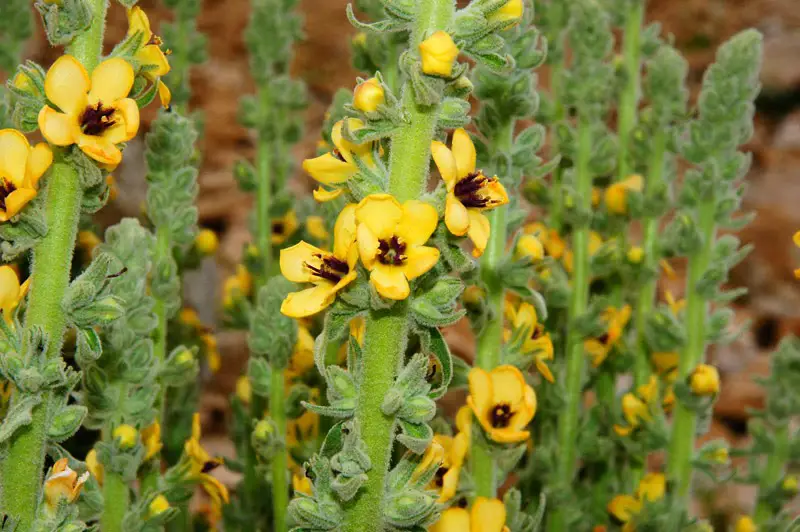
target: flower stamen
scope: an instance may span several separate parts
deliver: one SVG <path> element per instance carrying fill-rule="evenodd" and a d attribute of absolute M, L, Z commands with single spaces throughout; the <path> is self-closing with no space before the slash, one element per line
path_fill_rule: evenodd
<path fill-rule="evenodd" d="M 494 428 L 505 428 L 509 426 L 511 418 L 514 416 L 510 405 L 506 403 L 495 405 L 491 412 L 491 423 Z"/>
<path fill-rule="evenodd" d="M 311 270 L 314 276 L 321 278 L 336 284 L 350 271 L 346 262 L 331 255 L 323 256 L 318 254 L 316 256 L 322 260 L 322 264 L 318 267 L 305 262 L 304 266 Z"/>
<path fill-rule="evenodd" d="M 18 188 L 11 181 L 4 178 L 0 178 L 0 207 L 3 211 L 7 211 L 6 203 L 6 199 Z"/>
<path fill-rule="evenodd" d="M 503 203 L 493 199 L 482 194 L 482 190 L 492 184 L 497 179 L 487 177 L 480 171 L 475 171 L 462 178 L 455 184 L 453 193 L 465 207 L 483 209 L 492 207 Z"/>
<path fill-rule="evenodd" d="M 84 134 L 92 136 L 99 136 L 116 123 L 112 117 L 115 111 L 113 107 L 104 107 L 102 103 L 98 101 L 95 106 L 87 106 L 80 119 L 80 127 Z"/>
<path fill-rule="evenodd" d="M 407 258 L 405 254 L 406 248 L 406 244 L 401 241 L 397 236 L 392 236 L 390 240 L 381 239 L 379 242 L 379 248 L 377 256 L 378 260 L 383 264 L 397 266 L 404 264 Z"/>

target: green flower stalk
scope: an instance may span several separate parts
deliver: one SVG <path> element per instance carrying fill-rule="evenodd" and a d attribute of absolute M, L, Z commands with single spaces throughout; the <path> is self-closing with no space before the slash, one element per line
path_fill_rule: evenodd
<path fill-rule="evenodd" d="M 37 328 L 47 337 L 47 349 L 43 360 L 59 361 L 67 317 L 62 307 L 62 300 L 69 284 L 69 268 L 63 266 L 71 263 L 83 195 L 81 170 L 60 155 L 49 176 L 45 212 L 48 228 L 47 233 L 34 248 L 32 282 L 29 307 L 26 315 L 25 329 L 28 336 Z M 2 503 L 3 512 L 18 520 L 18 531 L 25 532 L 32 529 L 38 505 L 49 427 L 57 406 L 63 399 L 57 395 L 65 393 L 64 388 L 44 389 L 35 392 L 35 398 L 28 395 L 19 387 L 12 400 L 12 408 L 27 402 L 30 418 L 11 438 L 7 445 L 3 462 L 1 482 L 4 487 Z M 90 4 L 92 19 L 90 27 L 71 42 L 68 49 L 89 72 L 99 63 L 107 3 L 103 0 L 92 0 Z M 24 361 L 34 368 L 37 360 L 29 359 Z M 29 345 L 28 349 L 35 350 L 35 346 Z"/>
<path fill-rule="evenodd" d="M 752 134 L 753 101 L 759 90 L 758 77 L 761 60 L 762 38 L 758 32 L 746 31 L 734 37 L 720 48 L 716 61 L 706 73 L 698 103 L 697 118 L 690 123 L 679 142 L 679 153 L 696 167 L 686 174 L 682 196 L 683 208 L 670 228 L 670 235 L 677 248 L 689 255 L 689 268 L 686 284 L 687 303 L 686 314 L 686 344 L 678 364 L 679 379 L 686 380 L 704 360 L 707 343 L 725 339 L 730 312 L 719 308 L 709 315 L 711 302 L 724 303 L 740 292 L 724 293 L 718 288 L 730 269 L 746 255 L 749 249 L 739 249 L 738 240 L 730 235 L 717 239 L 717 228 L 739 228 L 742 220 L 731 218 L 740 205 L 739 181 L 749 167 L 750 158 L 738 151 L 739 146 L 746 142 Z M 708 406 L 691 401 L 688 393 L 684 397 L 676 390 L 679 400 L 674 414 L 669 454 L 668 473 L 675 486 L 676 497 L 685 501 L 689 498 L 692 478 L 692 466 L 698 414 L 702 414 Z"/>

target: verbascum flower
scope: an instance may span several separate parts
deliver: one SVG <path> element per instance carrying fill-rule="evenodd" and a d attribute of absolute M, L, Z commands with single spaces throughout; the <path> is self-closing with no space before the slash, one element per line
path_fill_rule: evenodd
<path fill-rule="evenodd" d="M 95 449 L 91 449 L 86 455 L 85 462 L 88 472 L 90 472 L 92 476 L 94 476 L 99 485 L 103 486 L 104 476 L 104 466 L 99 461 L 97 457 L 97 453 Z"/>
<path fill-rule="evenodd" d="M 440 30 L 435 32 L 429 37 L 419 44 L 419 49 L 422 65 L 422 70 L 425 74 L 434 76 L 447 77 L 452 76 L 454 62 L 459 54 L 459 50 L 452 38 L 447 32 Z"/>
<path fill-rule="evenodd" d="M 241 375 L 237 380 L 235 386 L 235 392 L 238 399 L 245 405 L 249 405 L 252 399 L 252 387 L 249 378 L 245 375 Z"/>
<path fill-rule="evenodd" d="M 471 443 L 471 434 L 473 414 L 472 410 L 469 405 L 464 405 L 459 408 L 456 415 L 455 422 L 459 434 L 463 434 L 467 445 L 467 452 L 468 454 Z"/>
<path fill-rule="evenodd" d="M 456 436 L 439 435 L 435 435 L 433 439 L 434 443 L 440 445 L 443 451 L 443 458 L 439 467 L 431 483 L 431 488 L 439 492 L 438 503 L 444 503 L 452 499 L 456 494 L 459 482 L 461 472 L 469 446 L 468 435 L 459 432 Z"/>
<path fill-rule="evenodd" d="M 286 377 L 290 380 L 301 376 L 314 366 L 314 339 L 307 327 L 298 323 L 298 336 L 286 370 Z"/>
<path fill-rule="evenodd" d="M 39 180 L 52 164 L 53 157 L 51 149 L 47 144 L 41 143 L 32 147 L 25 136 L 18 131 L 10 129 L 2 129 L 0 133 L 0 222 L 6 222 L 21 211 L 26 204 L 36 197 Z"/>
<path fill-rule="evenodd" d="M 718 371 L 714 366 L 704 364 L 700 364 L 692 371 L 688 378 L 690 388 L 693 394 L 700 396 L 714 396 L 719 392 L 720 386 L 720 379 Z"/>
<path fill-rule="evenodd" d="M 287 425 L 287 431 L 286 444 L 288 448 L 292 449 L 304 443 L 315 442 L 319 434 L 320 419 L 318 414 L 308 410 L 306 410 L 302 415 L 297 418 L 290 420 Z M 316 403 L 318 399 L 313 398 L 308 402 Z"/>
<path fill-rule="evenodd" d="M 508 532 L 509 528 L 505 525 L 506 517 L 506 510 L 502 500 L 477 497 L 473 503 L 471 511 L 458 507 L 452 507 L 442 512 L 439 521 L 429 528 L 429 532 Z"/>
<path fill-rule="evenodd" d="M 304 474 L 300 473 L 300 474 L 295 473 L 292 477 L 292 486 L 295 493 L 301 493 L 310 496 L 312 495 L 312 483 L 310 479 Z"/>
<path fill-rule="evenodd" d="M 632 192 L 642 192 L 644 185 L 642 175 L 634 174 L 618 182 L 614 183 L 606 189 L 604 198 L 606 206 L 609 212 L 620 215 L 626 213 L 628 208 L 628 195 Z"/>
<path fill-rule="evenodd" d="M 314 198 L 320 202 L 330 201 L 338 197 L 345 190 L 340 187 L 359 172 L 359 167 L 356 161 L 359 160 L 369 168 L 375 165 L 372 154 L 373 143 L 355 144 L 345 139 L 342 134 L 343 120 L 334 124 L 331 133 L 331 139 L 334 145 L 333 151 L 311 159 L 304 160 L 303 168 L 311 177 L 322 185 L 313 192 Z M 365 125 L 360 119 L 348 118 L 348 130 L 353 131 L 361 128 Z"/>
<path fill-rule="evenodd" d="M 640 264 L 644 257 L 644 251 L 641 247 L 637 246 L 632 246 L 628 251 L 626 255 L 628 261 L 633 264 Z"/>
<path fill-rule="evenodd" d="M 195 309 L 188 307 L 183 307 L 179 313 L 179 321 L 185 325 L 190 327 L 197 328 L 202 327 L 202 323 Z"/>
<path fill-rule="evenodd" d="M 393 196 L 386 194 L 373 194 L 363 199 L 356 208 L 355 215 L 358 223 L 357 240 L 361 261 L 370 273 L 370 281 L 381 296 L 394 300 L 402 300 L 407 298 L 410 292 L 409 282 L 430 270 L 438 261 L 440 253 L 436 248 L 424 246 L 436 228 L 438 221 L 438 216 L 434 207 L 419 200 L 410 200 L 401 205 Z"/>
<path fill-rule="evenodd" d="M 789 474 L 784 477 L 781 483 L 781 488 L 784 493 L 794 498 L 800 488 L 800 481 L 798 481 L 798 477 L 795 475 Z"/>
<path fill-rule="evenodd" d="M 655 352 L 651 354 L 651 362 L 657 373 L 661 375 L 665 375 L 677 368 L 680 358 L 680 354 L 677 352 Z"/>
<path fill-rule="evenodd" d="M 658 397 L 658 382 L 656 376 L 651 376 L 648 383 L 639 386 L 635 392 L 629 392 L 623 395 L 622 402 L 622 408 L 623 416 L 627 422 L 626 426 L 618 425 L 614 425 L 613 429 L 619 436 L 628 436 L 644 424 L 652 420 L 652 415 L 651 408 Z"/>
<path fill-rule="evenodd" d="M 340 213 L 334 228 L 334 241 L 333 252 L 327 252 L 303 241 L 280 252 L 280 266 L 282 274 L 291 282 L 312 284 L 312 287 L 288 295 L 281 305 L 281 313 L 296 318 L 311 316 L 321 311 L 334 302 L 337 293 L 353 281 L 357 277 L 356 264 L 358 257 L 358 249 L 355 244 L 356 232 L 355 205 L 348 205 Z"/>
<path fill-rule="evenodd" d="M 490 222 L 482 212 L 507 204 L 509 200 L 506 190 L 496 177 L 487 177 L 480 171 L 476 171 L 476 153 L 474 145 L 468 133 L 460 128 L 454 131 L 451 149 L 439 141 L 433 141 L 431 146 L 432 156 L 447 187 L 447 194 L 445 212 L 445 222 L 449 231 L 456 236 L 467 235 L 474 244 L 473 255 L 478 258 L 483 254 L 489 238 L 490 230 Z"/>
<path fill-rule="evenodd" d="M 426 474 L 434 470 L 438 470 L 444 462 L 445 458 L 445 451 L 440 442 L 436 440 L 434 435 L 434 439 L 430 443 L 423 454 L 419 462 L 412 473 L 411 480 L 415 481 Z"/>
<path fill-rule="evenodd" d="M 737 521 L 735 525 L 734 532 L 758 532 L 758 528 L 755 523 L 753 519 L 749 516 L 741 516 Z"/>
<path fill-rule="evenodd" d="M 497 10 L 491 13 L 488 17 L 489 22 L 499 22 L 516 21 L 522 18 L 524 11 L 524 5 L 522 0 L 509 0 L 507 3 Z"/>
<path fill-rule="evenodd" d="M 240 264 L 236 268 L 236 273 L 226 279 L 223 285 L 223 305 L 227 308 L 232 308 L 238 298 L 245 298 L 251 295 L 253 284 L 253 279 L 252 275 L 246 267 Z"/>
<path fill-rule="evenodd" d="M 653 502 L 663 498 L 666 492 L 666 478 L 664 474 L 660 473 L 648 473 L 640 480 L 636 494 L 640 500 Z"/>
<path fill-rule="evenodd" d="M 159 421 L 154 421 L 153 423 L 141 431 L 141 436 L 142 442 L 145 448 L 145 454 L 143 460 L 147 461 L 157 456 L 163 447 L 161 436 L 161 427 Z"/>
<path fill-rule="evenodd" d="M 602 312 L 601 319 L 605 325 L 605 332 L 600 336 L 596 338 L 591 338 L 584 341 L 584 349 L 591 358 L 593 367 L 600 366 L 614 347 L 620 340 L 631 315 L 631 307 L 626 305 L 620 309 L 609 307 Z"/>
<path fill-rule="evenodd" d="M 14 312 L 26 295 L 30 284 L 30 278 L 20 284 L 17 272 L 10 265 L 2 265 L 0 268 L 0 309 L 7 324 L 12 325 Z"/>
<path fill-rule="evenodd" d="M 634 532 L 635 528 L 632 520 L 641 512 L 642 506 L 642 502 L 634 496 L 628 495 L 617 495 L 607 504 L 607 511 L 613 522 L 621 528 L 622 532 Z"/>
<path fill-rule="evenodd" d="M 117 145 L 128 141 L 136 136 L 139 126 L 139 111 L 137 103 L 132 99 L 127 97 L 133 85 L 134 77 L 133 67 L 123 59 L 111 58 L 97 66 L 90 77 L 81 63 L 69 54 L 59 58 L 50 68 L 45 79 L 45 90 L 48 100 L 58 108 L 44 106 L 38 116 L 39 127 L 44 137 L 52 144 L 59 146 L 77 145 L 87 155 L 102 164 L 114 167 L 122 161 L 122 154 Z"/>
<path fill-rule="evenodd" d="M 353 107 L 363 112 L 373 112 L 377 110 L 379 106 L 385 103 L 385 92 L 381 84 L 378 79 L 373 77 L 361 83 L 355 88 L 353 98 Z"/>
<path fill-rule="evenodd" d="M 201 229 L 196 235 L 194 243 L 197 250 L 200 254 L 208 256 L 209 255 L 213 255 L 217 251 L 219 244 L 219 240 L 216 233 L 209 229 Z"/>
<path fill-rule="evenodd" d="M 205 333 L 200 336 L 200 340 L 203 345 L 207 363 L 209 368 L 212 373 L 218 372 L 221 366 L 221 355 L 219 351 L 217 337 L 211 333 Z M 187 349 L 186 353 L 192 354 Z"/>
<path fill-rule="evenodd" d="M 555 229 L 549 229 L 543 224 L 539 222 L 534 222 L 524 226 L 523 230 L 525 234 L 531 235 L 537 238 L 543 244 L 545 255 L 554 259 L 558 260 L 562 258 L 566 251 L 566 244 Z"/>
<path fill-rule="evenodd" d="M 516 258 L 527 258 L 534 262 L 541 261 L 545 255 L 545 251 L 543 243 L 534 235 L 528 234 L 521 236 L 517 242 L 515 253 Z"/>
<path fill-rule="evenodd" d="M 149 517 L 154 517 L 163 513 L 170 509 L 170 504 L 167 498 L 163 495 L 158 495 L 150 504 L 148 507 L 148 513 Z"/>
<path fill-rule="evenodd" d="M 308 216 L 305 221 L 306 228 L 310 236 L 322 243 L 327 243 L 330 237 L 324 219 L 320 216 Z"/>
<path fill-rule="evenodd" d="M 546 362 L 554 360 L 554 350 L 551 337 L 545 330 L 543 324 L 539 322 L 535 308 L 531 304 L 522 302 L 518 307 L 506 304 L 506 316 L 511 323 L 514 331 L 525 330 L 530 331 L 522 346 L 523 353 L 532 355 L 538 372 L 549 382 L 554 383 L 554 376 Z"/>
<path fill-rule="evenodd" d="M 90 474 L 88 471 L 79 477 L 77 473 L 69 467 L 67 458 L 60 458 L 52 467 L 44 483 L 44 494 L 48 507 L 52 510 L 57 508 L 61 500 L 65 499 L 70 503 L 74 502 L 79 495 L 83 485 L 88 479 Z"/>
<path fill-rule="evenodd" d="M 295 232 L 299 226 L 295 211 L 290 209 L 284 216 L 272 220 L 271 225 L 271 243 L 275 246 L 280 246 L 290 238 Z"/>
<path fill-rule="evenodd" d="M 537 401 L 534 390 L 526 383 L 522 374 L 515 366 L 501 365 L 488 372 L 480 368 L 473 368 L 468 375 L 470 393 L 467 399 L 467 403 L 490 439 L 499 443 L 518 443 L 527 440 L 531 433 L 525 429 L 536 413 Z"/>
<path fill-rule="evenodd" d="M 140 33 L 140 48 L 136 53 L 135 58 L 142 68 L 142 75 L 151 82 L 156 84 L 162 106 L 166 108 L 171 104 L 171 93 L 169 89 L 161 80 L 164 76 L 170 72 L 170 66 L 165 53 L 161 48 L 163 44 L 161 38 L 152 32 L 148 16 L 140 7 L 134 7 L 128 10 L 128 19 L 129 23 L 128 36 Z"/>
<path fill-rule="evenodd" d="M 127 424 L 122 424 L 115 428 L 112 433 L 112 438 L 117 441 L 121 449 L 129 449 L 135 446 L 138 440 L 139 433 L 135 427 Z"/>
<path fill-rule="evenodd" d="M 229 493 L 226 487 L 217 479 L 208 473 L 223 463 L 222 458 L 212 458 L 202 446 L 200 440 L 202 434 L 199 414 L 195 413 L 193 417 L 191 438 L 184 443 L 184 455 L 181 460 L 189 463 L 188 473 L 189 479 L 200 484 L 211 499 L 213 507 L 221 510 L 222 503 L 229 503 Z"/>

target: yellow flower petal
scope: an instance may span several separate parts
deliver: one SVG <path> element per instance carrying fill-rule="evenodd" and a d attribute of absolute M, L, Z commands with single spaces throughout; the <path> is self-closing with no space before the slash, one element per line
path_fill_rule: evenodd
<path fill-rule="evenodd" d="M 58 146 L 67 146 L 75 143 L 75 131 L 76 127 L 68 115 L 59 112 L 45 105 L 38 114 L 38 124 L 42 134 L 49 143 Z"/>
<path fill-rule="evenodd" d="M 150 36 L 152 33 L 151 28 L 147 14 L 138 6 L 135 6 L 128 10 L 128 19 L 129 27 L 127 35 L 130 36 L 138 32 L 142 32 L 141 43 L 143 47 L 149 40 Z"/>
<path fill-rule="evenodd" d="M 91 81 L 86 70 L 77 59 L 69 55 L 64 55 L 57 59 L 49 69 L 45 79 L 45 91 L 47 98 L 63 112 L 69 114 L 76 114 L 83 111 L 87 103 L 87 94 L 91 87 Z"/>
<path fill-rule="evenodd" d="M 348 256 L 349 251 L 357 236 L 356 213 L 356 206 L 353 204 L 348 204 L 340 213 L 334 225 L 334 255 L 340 258 L 344 258 Z"/>
<path fill-rule="evenodd" d="M 405 201 L 402 207 L 402 217 L 396 227 L 395 234 L 401 238 L 409 246 L 418 246 L 426 243 L 435 230 L 438 222 L 438 216 L 435 208 L 429 204 L 416 200 Z"/>
<path fill-rule="evenodd" d="M 169 108 L 171 103 L 172 95 L 170 90 L 168 86 L 164 82 L 159 79 L 157 82 L 157 87 L 159 98 L 163 108 Z"/>
<path fill-rule="evenodd" d="M 457 164 L 458 174 L 459 178 L 464 177 L 475 171 L 476 163 L 476 151 L 473 143 L 468 133 L 463 128 L 459 128 L 454 131 L 452 143 L 452 152 Z"/>
<path fill-rule="evenodd" d="M 480 368 L 472 368 L 468 375 L 469 391 L 468 402 L 474 413 L 480 420 L 484 415 L 492 406 L 492 380 L 488 372 Z"/>
<path fill-rule="evenodd" d="M 392 196 L 388 194 L 373 194 L 363 199 L 356 208 L 356 218 L 359 224 L 366 225 L 372 234 L 379 239 L 389 238 L 393 235 L 396 227 L 403 217 L 403 209 L 397 200 Z"/>
<path fill-rule="evenodd" d="M 112 58 L 102 62 L 96 67 L 91 76 L 91 89 L 89 92 L 89 104 L 95 104 L 101 102 L 106 105 L 111 105 L 119 100 L 127 98 L 133 85 L 134 79 L 134 71 L 132 66 L 126 61 L 120 58 Z"/>
<path fill-rule="evenodd" d="M 323 310 L 332 303 L 335 297 L 335 292 L 330 284 L 320 284 L 298 292 L 290 293 L 283 302 L 281 307 L 281 311 L 284 315 L 295 318 L 301 318 L 311 316 L 318 313 Z"/>
<path fill-rule="evenodd" d="M 373 284 L 380 295 L 389 299 L 396 300 L 403 300 L 407 298 L 410 292 L 410 287 L 402 268 L 376 263 L 370 275 L 370 280 Z"/>
<path fill-rule="evenodd" d="M 452 191 L 458 176 L 458 169 L 456 159 L 450 149 L 444 143 L 437 141 L 432 141 L 431 148 L 432 157 L 439 171 L 442 178 L 447 186 L 448 191 Z"/>
<path fill-rule="evenodd" d="M 314 275 L 309 266 L 316 268 L 320 268 L 322 264 L 322 258 L 329 254 L 303 240 L 296 245 L 280 250 L 280 269 L 284 277 L 293 282 L 300 283 L 309 283 L 321 280 Z"/>
<path fill-rule="evenodd" d="M 535 365 L 538 371 L 548 382 L 552 383 L 556 382 L 553 375 L 552 372 L 547 364 L 542 360 L 537 358 L 535 361 Z"/>
<path fill-rule="evenodd" d="M 118 101 L 116 105 L 117 113 L 122 119 L 119 123 L 114 125 L 106 131 L 105 136 L 112 142 L 116 144 L 128 141 L 135 137 L 138 131 L 140 123 L 140 116 L 138 104 L 132 99 L 125 98 Z"/>
<path fill-rule="evenodd" d="M 467 209 L 452 193 L 448 193 L 446 200 L 445 215 L 445 223 L 449 231 L 456 236 L 463 236 L 467 234 L 470 226 L 470 217 Z"/>
<path fill-rule="evenodd" d="M 468 212 L 470 220 L 468 235 L 474 246 L 472 254 L 477 258 L 482 255 L 488 243 L 491 229 L 489 219 L 480 212 L 469 208 Z"/>
<path fill-rule="evenodd" d="M 429 532 L 470 532 L 470 514 L 466 509 L 457 507 L 451 507 L 442 512 L 441 516 L 435 524 L 429 528 Z"/>
<path fill-rule="evenodd" d="M 360 224 L 357 228 L 357 245 L 361 261 L 368 270 L 372 269 L 375 263 L 376 256 L 379 250 L 380 242 L 376 235 L 368 228 L 366 224 Z"/>
<path fill-rule="evenodd" d="M 0 131 L 0 177 L 4 178 L 12 183 L 17 187 L 23 186 L 25 182 L 27 160 L 28 160 L 30 147 L 26 137 L 18 131 L 11 129 L 4 129 Z"/>
<path fill-rule="evenodd" d="M 304 160 L 302 166 L 305 172 L 309 174 L 314 180 L 326 185 L 337 185 L 345 182 L 353 176 L 357 171 L 357 167 L 353 164 L 342 160 L 336 157 L 331 153 L 327 153 L 315 158 Z"/>
<path fill-rule="evenodd" d="M 91 136 L 87 135 L 81 135 L 78 139 L 77 143 L 81 150 L 92 158 L 101 163 L 111 165 L 118 165 L 122 159 L 122 153 L 112 141 L 104 137 Z"/>
<path fill-rule="evenodd" d="M 637 514 L 641 511 L 642 503 L 631 495 L 617 495 L 608 503 L 607 510 L 610 515 L 619 522 L 626 523 L 630 521 Z"/>
<path fill-rule="evenodd" d="M 48 170 L 52 163 L 53 159 L 53 154 L 51 148 L 45 143 L 39 143 L 31 149 L 28 157 L 26 169 L 26 185 L 35 188 L 43 174 Z"/>
<path fill-rule="evenodd" d="M 506 510 L 504 504 L 500 500 L 481 497 L 477 497 L 473 505 L 470 516 L 470 532 L 502 532 L 506 518 Z"/>
<path fill-rule="evenodd" d="M 12 217 L 19 213 L 23 207 L 35 197 L 37 193 L 34 189 L 26 188 L 20 188 L 8 195 L 5 199 L 6 210 L 5 211 L 8 218 Z"/>
<path fill-rule="evenodd" d="M 419 44 L 419 49 L 422 62 L 422 69 L 424 73 L 430 75 L 448 77 L 452 75 L 453 63 L 459 53 L 459 50 L 448 33 L 440 30 L 436 32 Z"/>
<path fill-rule="evenodd" d="M 407 263 L 404 268 L 403 271 L 408 280 L 412 280 L 422 275 L 435 266 L 439 259 L 440 253 L 438 249 L 432 247 L 422 246 L 407 248 L 406 254 L 407 258 Z"/>
<path fill-rule="evenodd" d="M 317 187 L 312 193 L 315 200 L 321 203 L 331 201 L 339 197 L 344 191 L 344 190 L 340 188 L 336 188 L 329 191 L 321 187 Z"/>

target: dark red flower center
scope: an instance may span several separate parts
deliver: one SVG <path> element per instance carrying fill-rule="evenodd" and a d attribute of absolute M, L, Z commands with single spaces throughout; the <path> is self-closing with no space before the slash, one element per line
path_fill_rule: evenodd
<path fill-rule="evenodd" d="M 493 428 L 504 428 L 508 427 L 514 414 L 511 409 L 510 405 L 506 403 L 502 403 L 494 406 L 490 414 L 490 421 Z"/>
<path fill-rule="evenodd" d="M 0 207 L 3 211 L 7 210 L 6 204 L 6 200 L 8 196 L 16 190 L 16 186 L 9 180 L 3 179 L 5 178 L 0 178 Z"/>
<path fill-rule="evenodd" d="M 379 247 L 377 257 L 381 264 L 398 266 L 404 264 L 407 258 L 405 254 L 406 248 L 406 244 L 400 241 L 400 240 L 397 236 L 393 236 L 389 239 L 383 239 L 379 241 Z"/>
<path fill-rule="evenodd" d="M 308 263 L 303 264 L 311 271 L 314 276 L 321 278 L 336 284 L 349 272 L 348 263 L 332 255 L 327 255 L 317 254 L 316 256 L 322 260 L 320 266 L 315 266 Z"/>
<path fill-rule="evenodd" d="M 453 190 L 454 194 L 465 207 L 470 208 L 489 208 L 499 203 L 495 200 L 493 200 L 482 193 L 484 188 L 496 181 L 496 178 L 490 178 L 486 176 L 480 171 L 476 171 L 460 179 L 456 184 Z"/>
<path fill-rule="evenodd" d="M 112 117 L 115 111 L 113 108 L 103 106 L 102 102 L 98 102 L 95 106 L 87 106 L 80 118 L 80 126 L 84 134 L 92 136 L 99 136 L 116 123 Z"/>
<path fill-rule="evenodd" d="M 534 328 L 531 335 L 531 339 L 536 340 L 540 338 L 544 335 L 544 328 L 539 324 L 534 327 Z"/>
<path fill-rule="evenodd" d="M 283 235 L 283 234 L 285 230 L 285 224 L 282 222 L 272 222 L 272 233 L 278 235 Z"/>
<path fill-rule="evenodd" d="M 435 474 L 433 481 L 434 486 L 438 488 L 442 488 L 444 483 L 444 477 L 450 469 L 443 466 L 439 468 Z"/>

